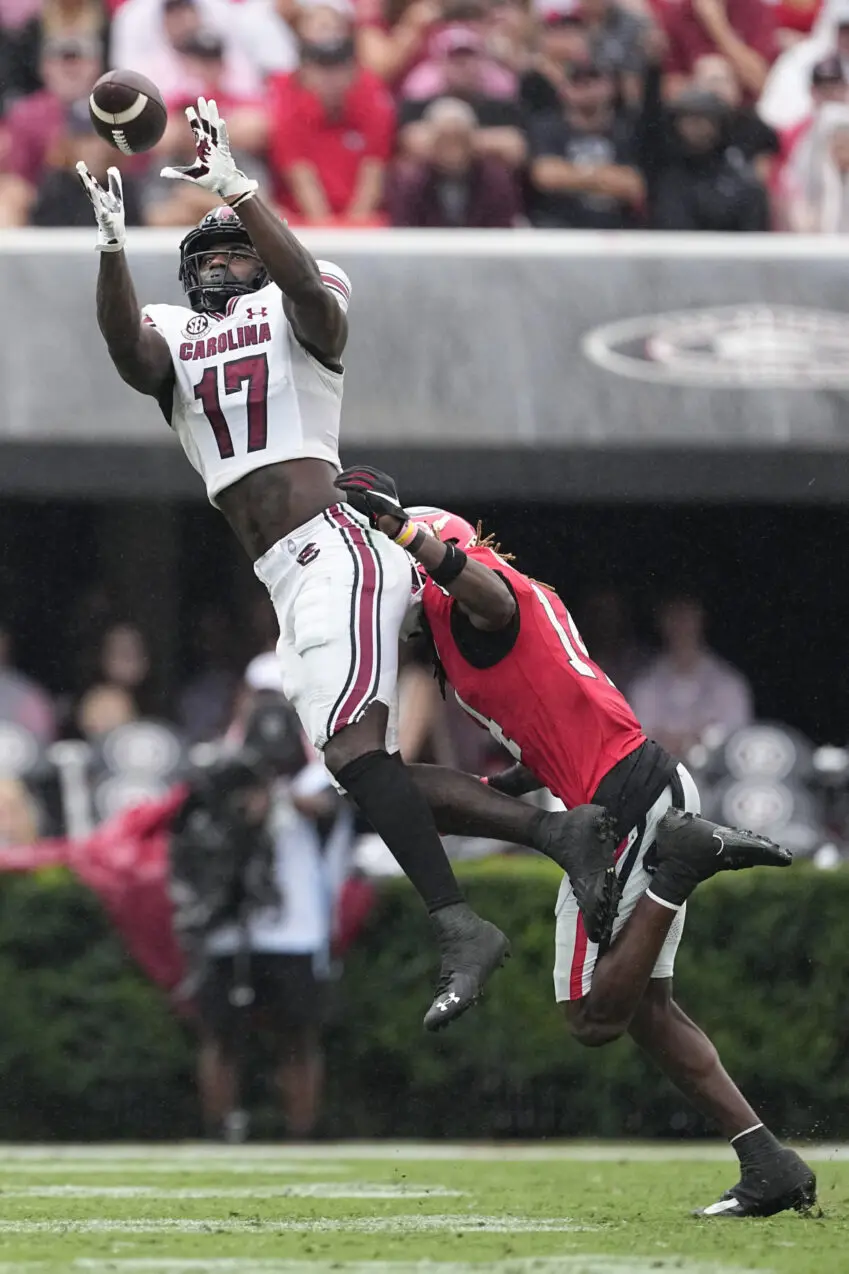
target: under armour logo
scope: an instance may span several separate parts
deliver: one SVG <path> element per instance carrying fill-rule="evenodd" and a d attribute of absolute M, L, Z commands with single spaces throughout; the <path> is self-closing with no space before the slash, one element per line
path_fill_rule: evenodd
<path fill-rule="evenodd" d="M 456 993 L 452 992 L 442 1000 L 437 1002 L 437 1006 L 440 1012 L 446 1012 L 453 1003 L 460 1004 L 460 998 Z"/>
<path fill-rule="evenodd" d="M 249 320 L 253 320 L 255 317 L 260 318 L 266 318 L 268 312 L 266 306 L 256 311 L 253 307 L 249 307 L 246 311 L 246 315 Z"/>

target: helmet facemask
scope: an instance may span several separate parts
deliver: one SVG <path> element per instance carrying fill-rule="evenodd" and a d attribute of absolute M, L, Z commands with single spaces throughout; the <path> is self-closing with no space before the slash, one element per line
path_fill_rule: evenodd
<path fill-rule="evenodd" d="M 188 235 L 181 246 L 181 259 L 179 277 L 192 309 L 198 312 L 214 313 L 223 312 L 231 299 L 256 292 L 268 283 L 267 271 L 244 229 L 228 228 L 197 229 Z M 231 260 L 234 255 L 243 256 L 248 254 L 255 258 L 255 268 L 245 279 L 235 276 L 231 268 Z M 204 260 L 212 255 L 223 259 L 211 269 L 204 269 Z"/>

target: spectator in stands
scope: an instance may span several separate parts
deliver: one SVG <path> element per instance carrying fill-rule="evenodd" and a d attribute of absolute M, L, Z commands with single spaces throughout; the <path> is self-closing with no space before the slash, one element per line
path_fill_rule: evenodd
<path fill-rule="evenodd" d="M 780 50 L 788 49 L 805 38 L 810 32 L 823 7 L 823 0 L 778 0 L 775 6 L 775 19 L 777 44 Z"/>
<path fill-rule="evenodd" d="M 193 630 L 195 660 L 198 666 L 194 674 L 184 687 L 179 697 L 179 721 L 190 743 L 219 738 L 232 718 L 236 697 L 241 681 L 235 670 L 234 635 L 230 618 L 219 610 L 211 608 L 201 613 Z"/>
<path fill-rule="evenodd" d="M 56 724 L 52 702 L 47 692 L 34 681 L 14 667 L 12 662 L 13 646 L 11 631 L 0 622 L 0 721 L 9 721 L 27 730 L 44 746 L 55 738 Z"/>
<path fill-rule="evenodd" d="M 130 67 L 146 75 L 156 83 L 166 100 L 191 91 L 177 47 L 203 30 L 218 34 L 224 42 L 224 83 L 229 94 L 244 98 L 256 98 L 261 94 L 264 76 L 290 70 L 298 63 L 295 36 L 274 8 L 273 0 L 249 0 L 236 4 L 223 0 L 127 0 L 118 10 L 113 21 L 111 55 L 113 65 Z"/>
<path fill-rule="evenodd" d="M 86 689 L 69 705 L 65 715 L 65 732 L 73 737 L 95 735 L 141 716 L 158 716 L 152 690 L 151 663 L 144 637 L 138 627 L 131 623 L 117 622 L 110 625 L 102 635 L 93 672 L 89 665 Z"/>
<path fill-rule="evenodd" d="M 42 52 L 41 71 L 44 88 L 17 102 L 10 111 L 6 121 L 9 130 L 10 148 L 5 165 L 6 171 L 0 178 L 0 225 L 13 226 L 26 225 L 36 201 L 39 187 L 48 166 L 62 167 L 88 116 L 88 95 L 102 68 L 99 44 L 92 39 L 74 37 L 45 42 Z M 103 175 L 99 161 L 94 171 Z"/>
<path fill-rule="evenodd" d="M 412 640 L 401 644 L 399 664 L 398 693 L 398 749 L 405 763 L 421 762 L 458 768 L 445 714 L 445 704 L 433 671 L 432 659 L 420 645 Z"/>
<path fill-rule="evenodd" d="M 823 105 L 818 113 L 816 122 L 796 148 L 783 176 L 782 187 L 786 228 L 797 233 L 845 233 L 849 228 L 849 104 L 832 102 Z"/>
<path fill-rule="evenodd" d="M 634 105 L 639 103 L 645 66 L 644 44 L 647 22 L 635 13 L 633 7 L 626 7 L 613 0 L 582 0 L 579 5 L 573 0 L 545 0 L 544 14 L 560 9 L 578 16 L 588 41 L 591 59 L 614 73 L 618 78 L 625 100 Z"/>
<path fill-rule="evenodd" d="M 672 99 L 684 88 L 700 57 L 713 53 L 723 56 L 731 63 L 749 101 L 757 100 L 764 87 L 770 67 L 778 52 L 775 33 L 774 7 L 760 0 L 682 0 L 681 4 L 663 4 L 659 9 L 669 44 L 666 66 L 668 80 L 665 94 Z"/>
<path fill-rule="evenodd" d="M 498 157 L 486 154 L 479 135 L 488 130 L 479 128 L 474 110 L 467 102 L 444 97 L 428 106 L 421 125 L 427 129 L 427 160 L 397 165 L 388 199 L 391 223 L 397 226 L 424 227 L 509 228 L 516 224 L 519 211 L 518 193 L 511 173 Z"/>
<path fill-rule="evenodd" d="M 535 25 L 533 17 L 521 0 L 490 0 L 485 42 L 487 54 L 518 79 L 525 71 L 529 64 Z"/>
<path fill-rule="evenodd" d="M 399 750 L 406 763 L 420 762 L 440 765 L 483 776 L 505 766 L 505 751 L 461 708 L 452 694 L 442 695 L 433 672 L 433 656 L 421 639 L 415 637 L 401 643 L 398 689 L 399 721 Z"/>
<path fill-rule="evenodd" d="M 817 63 L 833 55 L 839 56 L 844 74 L 849 79 L 849 0 L 827 0 L 817 20 L 811 36 L 783 52 L 773 66 L 758 102 L 758 114 L 769 124 L 779 130 L 792 129 L 810 117 L 814 106 L 812 87 L 813 70 Z"/>
<path fill-rule="evenodd" d="M 99 675 L 101 681 L 109 685 L 123 689 L 130 697 L 139 715 L 152 715 L 154 706 L 151 700 L 151 662 L 144 636 L 135 624 L 121 622 L 112 625 L 105 633 L 101 643 Z"/>
<path fill-rule="evenodd" d="M 88 226 L 92 210 L 88 197 L 79 180 L 75 165 L 81 159 L 100 181 L 108 183 L 107 169 L 116 159 L 114 149 L 95 132 L 90 119 L 87 103 L 77 101 L 68 112 L 64 129 L 53 140 L 45 156 L 45 161 L 29 212 L 29 225 L 60 227 Z M 125 165 L 123 184 L 125 222 L 126 226 L 141 225 L 141 208 L 138 180 L 129 166 Z"/>
<path fill-rule="evenodd" d="M 712 651 L 706 643 L 704 609 L 699 601 L 690 597 L 680 596 L 666 601 L 657 610 L 656 621 L 662 642 L 662 651 L 642 675 L 637 677 L 631 688 L 630 702 L 645 732 L 664 746 L 675 756 L 683 759 L 690 748 L 701 740 L 709 727 L 717 727 L 725 735 L 749 723 L 752 718 L 752 697 L 749 685 L 744 676 Z"/>
<path fill-rule="evenodd" d="M 751 166 L 730 145 L 730 110 L 716 94 L 694 89 L 687 90 L 665 107 L 661 100 L 659 70 L 654 66 L 647 74 L 639 134 L 639 156 L 646 183 L 648 225 L 657 230 L 762 231 L 769 229 L 769 207 L 767 194 Z"/>
<path fill-rule="evenodd" d="M 347 33 L 319 40 L 312 38 L 308 23 L 302 27 L 301 69 L 272 82 L 269 103 L 271 169 L 278 182 L 278 196 L 288 215 L 306 223 L 326 223 L 334 219 L 360 225 L 378 222 L 383 199 L 385 168 L 391 155 L 394 135 L 394 107 L 386 88 L 375 75 L 357 65 L 353 37 Z"/>
<path fill-rule="evenodd" d="M 90 742 L 95 742 L 114 729 L 137 719 L 139 714 L 133 697 L 127 689 L 117 684 L 100 683 L 90 687 L 81 697 L 75 711 L 72 724 L 72 733 Z"/>
<path fill-rule="evenodd" d="M 752 106 L 745 104 L 739 80 L 730 62 L 720 55 L 705 55 L 695 65 L 692 86 L 697 89 L 714 94 L 728 106 L 727 131 L 729 147 L 737 151 L 747 163 L 752 166 L 759 180 L 765 185 L 769 183 L 775 162 L 782 149 L 776 131 L 762 121 Z"/>
<path fill-rule="evenodd" d="M 41 818 L 37 803 L 24 782 L 18 778 L 0 776 L 0 848 L 8 848 L 32 845 L 39 838 Z"/>
<path fill-rule="evenodd" d="M 458 93 L 465 82 L 470 81 L 469 91 L 482 97 L 515 100 L 518 93 L 518 81 L 516 73 L 500 62 L 487 49 L 489 9 L 477 0 L 465 0 L 465 4 L 456 6 L 452 11 L 456 16 L 433 34 L 429 40 L 428 57 L 406 77 L 401 88 L 401 98 L 417 100 L 430 100 L 441 95 Z M 467 57 L 475 53 L 479 60 L 475 69 L 452 67 L 452 58 Z"/>
<path fill-rule="evenodd" d="M 426 58 L 429 38 L 442 20 L 442 6 L 438 0 L 413 0 L 400 6 L 389 3 L 384 6 L 380 0 L 357 0 L 356 7 L 357 55 L 361 65 L 394 89 L 412 69 Z"/>
<path fill-rule="evenodd" d="M 156 173 L 163 165 L 176 166 L 190 163 L 195 153 L 193 136 L 187 127 L 184 112 L 200 96 L 216 100 L 222 115 L 226 119 L 231 145 L 238 167 L 249 168 L 253 176 L 262 177 L 261 165 L 268 139 L 268 122 L 266 106 L 262 98 L 245 96 L 232 92 L 228 85 L 223 39 L 214 32 L 200 30 L 181 39 L 174 49 L 184 74 L 182 90 L 167 101 L 169 117 L 165 132 L 157 150 Z M 154 176 L 145 185 L 145 222 L 153 226 L 186 226 L 195 223 L 218 202 L 217 197 L 187 182 L 174 182 Z"/>
<path fill-rule="evenodd" d="M 41 10 L 16 32 L 7 35 L 4 63 L 5 82 L 2 86 L 3 99 L 7 107 L 16 99 L 47 88 L 42 73 L 42 66 L 45 44 L 50 43 L 54 45 L 75 41 L 94 49 L 102 65 L 107 65 L 108 37 L 108 19 L 100 0 L 45 0 Z"/>
<path fill-rule="evenodd" d="M 403 102 L 399 112 L 399 150 L 402 155 L 428 163 L 433 157 L 435 134 L 433 106 L 445 98 L 466 103 L 474 118 L 473 140 L 477 156 L 496 158 L 511 168 L 518 168 L 526 160 L 527 150 L 520 109 L 515 102 L 487 95 L 486 61 L 482 37 L 470 27 L 455 26 L 442 33 L 439 46 L 442 58 L 442 90 L 431 98 Z M 454 119 L 460 119 L 455 110 Z"/>
<path fill-rule="evenodd" d="M 645 187 L 637 165 L 633 120 L 628 114 L 617 110 L 617 91 L 611 74 L 599 65 L 592 63 L 570 69 L 564 87 L 562 108 L 555 114 L 537 117 L 531 127 L 532 162 L 530 169 L 531 198 L 530 219 L 535 226 L 547 228 L 572 228 L 619 229 L 639 226 Z"/>
<path fill-rule="evenodd" d="M 17 32 L 33 17 L 42 9 L 42 0 L 0 0 L 0 31 L 9 34 Z"/>
<path fill-rule="evenodd" d="M 795 149 L 809 133 L 822 107 L 829 102 L 846 103 L 849 99 L 846 73 L 840 58 L 836 53 L 815 63 L 811 71 L 810 90 L 811 110 L 804 118 L 782 132 L 781 137 L 782 156 L 785 163 L 790 160 Z"/>
<path fill-rule="evenodd" d="M 520 80 L 520 104 L 527 117 L 559 111 L 569 72 L 573 66 L 586 66 L 591 62 L 587 34 L 579 10 L 575 9 L 564 11 L 547 9 L 542 12 L 537 32 L 537 48 Z"/>
<path fill-rule="evenodd" d="M 580 631 L 591 655 L 627 699 L 630 687 L 649 661 L 649 650 L 635 638 L 630 610 L 621 593 L 614 588 L 601 588 L 585 598 L 578 612 Z"/>

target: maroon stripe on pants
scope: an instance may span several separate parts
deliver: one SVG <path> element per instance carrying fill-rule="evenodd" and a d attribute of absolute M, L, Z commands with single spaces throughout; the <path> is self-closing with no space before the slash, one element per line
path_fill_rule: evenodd
<path fill-rule="evenodd" d="M 326 515 L 343 534 L 347 544 L 358 561 L 360 577 L 354 602 L 351 624 L 352 661 L 345 687 L 330 716 L 328 726 L 329 737 L 351 723 L 367 703 L 378 682 L 380 665 L 377 641 L 379 581 L 380 569 L 378 559 L 361 526 L 347 515 L 338 505 L 326 510 Z"/>

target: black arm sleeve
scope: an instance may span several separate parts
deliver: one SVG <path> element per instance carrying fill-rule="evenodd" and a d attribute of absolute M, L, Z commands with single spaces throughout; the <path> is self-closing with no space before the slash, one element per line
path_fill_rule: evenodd
<path fill-rule="evenodd" d="M 509 623 L 502 630 L 488 631 L 476 628 L 457 602 L 452 605 L 450 620 L 452 636 L 463 658 L 474 668 L 487 669 L 496 665 L 511 652 L 518 638 L 520 629 L 520 608 L 510 581 L 500 572 L 496 572 L 508 587 L 516 602 L 515 611 Z"/>

